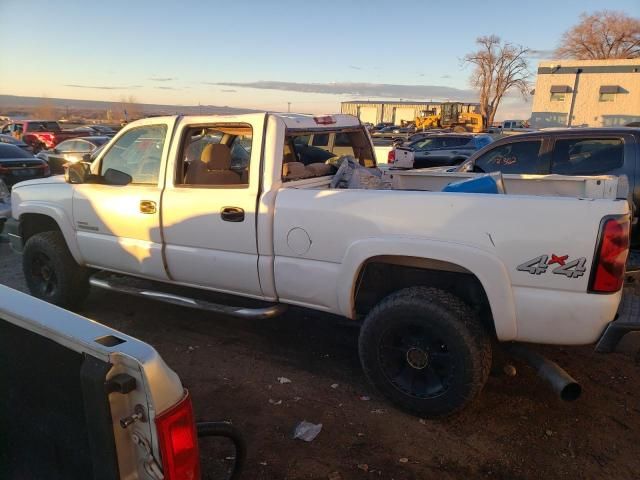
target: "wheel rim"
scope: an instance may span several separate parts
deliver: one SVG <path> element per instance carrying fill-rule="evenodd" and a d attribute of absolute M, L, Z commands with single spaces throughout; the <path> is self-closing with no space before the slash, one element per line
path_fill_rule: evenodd
<path fill-rule="evenodd" d="M 52 260 L 46 255 L 46 254 L 39 252 L 33 256 L 31 264 L 31 275 L 35 287 L 40 294 L 45 297 L 49 297 L 55 294 L 57 290 L 57 278 Z"/>
<path fill-rule="evenodd" d="M 406 395 L 421 399 L 433 398 L 443 394 L 448 390 L 454 371 L 454 360 L 448 346 L 437 333 L 421 325 L 416 322 L 402 325 L 388 329 L 381 338 L 378 351 L 380 363 L 385 376 L 392 385 Z"/>

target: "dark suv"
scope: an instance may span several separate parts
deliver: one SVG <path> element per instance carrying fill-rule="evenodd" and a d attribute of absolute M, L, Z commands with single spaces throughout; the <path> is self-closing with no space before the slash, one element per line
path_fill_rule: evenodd
<path fill-rule="evenodd" d="M 640 202 L 640 128 L 619 127 L 609 128 L 585 128 L 544 130 L 505 137 L 494 142 L 472 155 L 456 169 L 457 171 L 494 172 L 499 171 L 505 174 L 552 174 L 586 176 L 595 175 L 626 175 L 629 182 L 630 200 L 634 209 L 634 215 L 638 217 Z M 636 240 L 640 230 L 636 229 Z"/>

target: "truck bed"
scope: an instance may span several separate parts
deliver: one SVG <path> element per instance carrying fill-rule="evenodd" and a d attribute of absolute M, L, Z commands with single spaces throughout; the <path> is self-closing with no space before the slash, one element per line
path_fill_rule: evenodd
<path fill-rule="evenodd" d="M 606 199 L 623 199 L 628 197 L 628 181 L 626 177 L 606 176 L 576 176 L 554 175 L 506 174 L 502 176 L 507 194 L 544 196 L 555 196 L 581 198 Z M 417 170 L 390 170 L 384 173 L 391 177 L 392 190 L 403 190 L 441 191 L 448 184 L 476 177 L 479 173 L 455 172 L 435 172 L 427 169 Z"/>

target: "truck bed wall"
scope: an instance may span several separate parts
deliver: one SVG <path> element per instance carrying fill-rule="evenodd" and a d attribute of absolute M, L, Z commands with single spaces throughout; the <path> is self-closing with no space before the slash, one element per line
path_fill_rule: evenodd
<path fill-rule="evenodd" d="M 424 258 L 449 262 L 470 271 L 480 280 L 490 302 L 498 336 L 502 340 L 543 341 L 549 343 L 588 343 L 594 340 L 607 322 L 613 319 L 620 298 L 615 295 L 590 295 L 586 293 L 601 219 L 610 214 L 628 214 L 627 201 L 581 200 L 573 198 L 440 193 L 411 191 L 303 189 L 284 188 L 279 192 L 275 208 L 274 237 L 276 286 L 281 300 L 353 317 L 354 288 L 359 270 L 366 259 L 384 255 Z M 555 274 L 535 275 L 518 270 L 518 266 L 539 256 L 568 255 L 569 261 L 585 258 L 585 274 L 575 278 Z M 537 307 L 540 292 L 545 292 L 546 306 L 541 309 Z M 583 299 L 582 303 L 565 301 L 570 292 Z M 580 326 L 581 312 L 586 320 Z M 549 324 L 553 329 L 537 328 Z"/>

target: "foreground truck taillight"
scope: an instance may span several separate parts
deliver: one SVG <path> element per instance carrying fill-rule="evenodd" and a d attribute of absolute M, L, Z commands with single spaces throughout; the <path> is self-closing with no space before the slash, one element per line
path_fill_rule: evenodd
<path fill-rule="evenodd" d="M 194 420 L 192 404 L 188 391 L 185 391 L 185 395 L 176 405 L 156 416 L 155 422 L 158 433 L 160 450 L 162 458 L 164 480 L 200 480 L 200 470 L 199 453 L 196 428 Z"/>
<path fill-rule="evenodd" d="M 608 293 L 617 292 L 623 286 L 625 267 L 629 249 L 630 227 L 630 221 L 628 216 L 616 216 L 614 217 L 607 217 L 601 222 L 599 242 L 595 257 L 591 275 L 589 291 L 596 293 Z"/>

